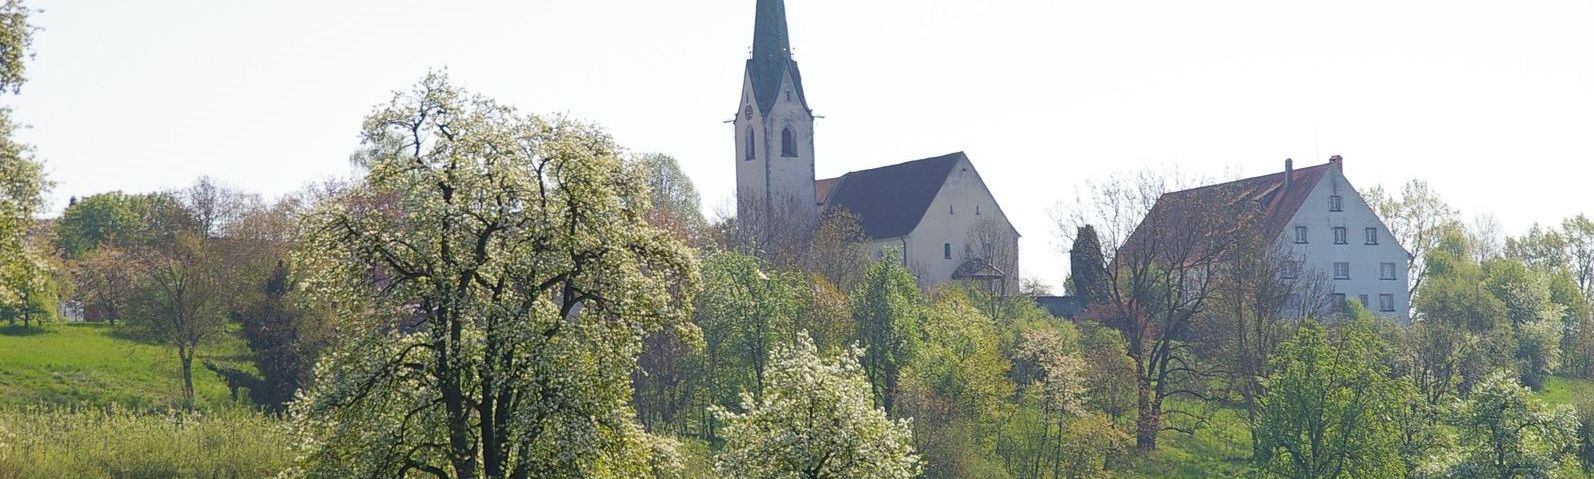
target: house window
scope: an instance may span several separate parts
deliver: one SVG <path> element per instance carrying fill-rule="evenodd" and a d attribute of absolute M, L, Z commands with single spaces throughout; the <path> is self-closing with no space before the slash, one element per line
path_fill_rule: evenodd
<path fill-rule="evenodd" d="M 1281 277 L 1284 279 L 1295 279 L 1299 277 L 1300 264 L 1294 261 L 1285 261 L 1282 266 Z"/>
<path fill-rule="evenodd" d="M 1308 244 L 1308 239 L 1307 237 L 1308 233 L 1308 228 L 1305 226 L 1295 226 L 1295 244 Z"/>
<path fill-rule="evenodd" d="M 1380 263 L 1380 278 L 1383 280 L 1396 280 L 1397 276 L 1396 263 Z"/>
<path fill-rule="evenodd" d="M 952 245 L 949 243 L 944 243 L 944 259 L 948 259 L 948 260 L 952 259 Z"/>
<path fill-rule="evenodd" d="M 1335 244 L 1343 245 L 1344 244 L 1348 244 L 1348 230 L 1344 227 L 1334 227 L 1333 230 L 1334 240 Z"/>
<path fill-rule="evenodd" d="M 1343 212 L 1343 197 L 1338 195 L 1330 196 L 1330 212 Z"/>
<path fill-rule="evenodd" d="M 955 205 L 949 205 L 949 215 L 955 215 Z"/>
<path fill-rule="evenodd" d="M 1395 310 L 1394 294 L 1381 294 L 1379 297 L 1379 309 L 1383 312 L 1394 312 Z"/>
<path fill-rule="evenodd" d="M 1361 305 L 1365 308 L 1370 308 L 1371 306 L 1369 295 L 1365 294 L 1361 294 L 1358 298 Z"/>
<path fill-rule="evenodd" d="M 750 127 L 746 130 L 744 151 L 745 149 L 744 160 L 747 161 L 756 160 L 754 130 Z"/>
<path fill-rule="evenodd" d="M 1350 264 L 1347 262 L 1337 262 L 1333 264 L 1334 279 L 1339 280 L 1346 280 L 1350 279 Z"/>
<path fill-rule="evenodd" d="M 782 158 L 794 158 L 799 156 L 798 152 L 796 136 L 792 129 L 788 126 L 782 131 Z"/>
<path fill-rule="evenodd" d="M 1375 227 L 1370 227 L 1364 229 L 1365 239 L 1365 243 L 1368 245 L 1379 245 L 1379 238 L 1378 229 Z"/>
<path fill-rule="evenodd" d="M 981 215 L 981 207 L 977 205 L 975 211 L 975 215 L 977 216 Z"/>
<path fill-rule="evenodd" d="M 1336 311 L 1343 311 L 1347 302 L 1347 296 L 1343 293 L 1336 293 L 1332 295 L 1333 304 L 1330 306 Z"/>

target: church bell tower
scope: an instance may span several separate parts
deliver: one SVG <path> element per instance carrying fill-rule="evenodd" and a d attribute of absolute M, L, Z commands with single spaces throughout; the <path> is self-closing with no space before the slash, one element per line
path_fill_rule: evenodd
<path fill-rule="evenodd" d="M 737 215 L 743 225 L 756 226 L 766 234 L 791 227 L 808 232 L 817 222 L 818 209 L 815 190 L 814 117 L 806 101 L 798 66 L 792 56 L 783 0 L 757 0 L 754 39 L 751 56 L 746 64 L 744 85 L 735 121 L 735 152 L 737 179 Z"/>

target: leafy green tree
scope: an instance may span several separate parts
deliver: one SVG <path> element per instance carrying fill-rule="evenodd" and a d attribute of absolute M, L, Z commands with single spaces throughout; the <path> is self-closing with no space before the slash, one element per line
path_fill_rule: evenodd
<path fill-rule="evenodd" d="M 771 349 L 778 343 L 791 340 L 798 301 L 790 285 L 793 278 L 764 271 L 757 258 L 733 252 L 722 252 L 711 255 L 703 265 L 704 294 L 700 295 L 698 312 L 707 348 L 709 373 L 717 391 L 715 395 L 720 404 L 731 404 L 742 391 L 750 391 L 757 397 L 763 393 Z"/>
<path fill-rule="evenodd" d="M 1554 302 L 1547 269 L 1531 269 L 1519 261 L 1507 259 L 1497 259 L 1484 264 L 1487 288 L 1505 305 L 1516 346 L 1515 357 L 1520 363 L 1518 367 L 1522 383 L 1534 389 L 1542 389 L 1549 376 L 1559 369 L 1562 335 L 1566 327 L 1564 306 Z"/>
<path fill-rule="evenodd" d="M 871 265 L 851 297 L 851 307 L 859 339 L 867 349 L 861 363 L 869 380 L 875 403 L 892 414 L 902 369 L 911 361 L 921 342 L 925 309 L 925 301 L 911 273 L 902 265 L 899 253 L 891 252 Z"/>
<path fill-rule="evenodd" d="M 1568 270 L 1573 266 L 1568 242 L 1559 230 L 1553 227 L 1547 228 L 1535 223 L 1524 236 L 1507 238 L 1505 252 L 1507 257 L 1521 261 L 1539 269 L 1552 270 Z"/>
<path fill-rule="evenodd" d="M 1513 375 L 1502 372 L 1489 376 L 1455 414 L 1455 425 L 1460 431 L 1458 456 L 1445 469 L 1449 477 L 1484 477 L 1505 479 L 1522 478 L 1549 478 L 1559 466 L 1561 452 L 1572 444 L 1576 426 L 1571 410 L 1550 408 L 1533 397 L 1531 391 L 1517 383 Z"/>
<path fill-rule="evenodd" d="M 22 85 L 26 80 L 26 62 L 32 55 L 33 34 L 39 29 L 29 21 L 33 11 L 22 0 L 4 0 L 0 5 L 0 93 L 9 92 L 13 94 L 19 92 Z"/>
<path fill-rule="evenodd" d="M 1126 353 L 1122 334 L 1116 330 L 1087 322 L 1080 325 L 1080 352 L 1086 363 L 1086 395 L 1091 409 L 1101 411 L 1114 421 L 1134 411 L 1135 397 L 1134 365 Z"/>
<path fill-rule="evenodd" d="M 1414 342 L 1405 348 L 1414 355 L 1409 375 L 1431 405 L 1437 406 L 1453 395 L 1467 393 L 1487 374 L 1498 368 L 1511 367 L 1516 347 L 1507 306 L 1488 287 L 1484 270 L 1474 259 L 1470 243 L 1459 230 L 1450 230 L 1428 254 L 1429 279 L 1422 287 L 1422 294 L 1415 299 L 1418 314 L 1410 339 Z"/>
<path fill-rule="evenodd" d="M 675 233 L 678 239 L 694 245 L 703 244 L 707 239 L 707 223 L 702 214 L 701 197 L 691 180 L 684 172 L 675 158 L 659 153 L 637 155 L 627 160 L 627 166 L 636 170 L 633 174 L 647 182 L 652 209 L 647 216 L 649 223 L 659 228 Z"/>
<path fill-rule="evenodd" d="M 1005 400 L 1013 394 L 1013 386 L 1007 377 L 1009 363 L 1001 356 L 999 336 L 994 322 L 973 305 L 963 290 L 953 288 L 939 292 L 930 308 L 925 325 L 925 339 L 918 353 L 903 371 L 902 389 L 897 402 L 897 415 L 913 418 L 916 447 L 926 456 L 926 478 L 1001 477 L 1007 474 L 993 452 L 1000 419 L 1006 417 L 1009 408 Z"/>
<path fill-rule="evenodd" d="M 54 321 L 58 297 L 57 288 L 48 261 L 34 252 L 32 248 L 26 245 L 18 250 L 12 250 L 16 256 L 8 258 L 6 268 L 0 271 L 0 279 L 5 279 L 0 285 L 0 317 L 5 317 L 12 327 L 20 320 L 25 328 L 41 323 Z"/>
<path fill-rule="evenodd" d="M 1397 429 L 1389 420 L 1402 402 L 1401 387 L 1378 358 L 1383 346 L 1366 321 L 1355 321 L 1334 335 L 1315 323 L 1305 324 L 1292 340 L 1282 345 L 1277 355 L 1274 375 L 1263 382 L 1267 393 L 1260 399 L 1261 413 L 1254 431 L 1257 448 L 1254 458 L 1260 470 L 1269 477 L 1326 478 L 1397 477 L 1405 471 L 1396 445 Z"/>
<path fill-rule="evenodd" d="M 1580 350 L 1581 345 L 1594 339 L 1594 331 L 1589 330 L 1584 324 L 1591 319 L 1591 306 L 1588 299 L 1583 294 L 1572 273 L 1564 271 L 1549 271 L 1541 273 L 1546 275 L 1549 282 L 1550 301 L 1561 310 L 1559 356 L 1561 360 L 1559 373 L 1583 377 L 1588 377 L 1594 370 L 1594 356 L 1583 354 Z"/>
<path fill-rule="evenodd" d="M 594 125 L 528 115 L 452 86 L 443 75 L 433 73 L 367 118 L 362 137 L 369 150 L 363 179 L 310 214 L 294 266 L 313 305 L 332 307 L 344 343 L 332 349 L 318 367 L 315 385 L 292 409 L 303 445 L 298 477 L 404 477 L 410 473 L 457 479 L 529 477 L 636 477 L 648 475 L 672 447 L 640 429 L 630 408 L 630 381 L 645 334 L 687 321 L 698 278 L 695 259 L 680 241 L 645 221 L 650 207 L 646 182 L 623 169 L 617 144 Z"/>
<path fill-rule="evenodd" d="M 0 107 L 0 314 L 4 314 L 13 322 L 20 318 L 26 325 L 54 310 L 54 285 L 51 281 L 48 262 L 26 239 L 34 215 L 43 207 L 43 196 L 52 186 L 43 173 L 43 164 L 34 159 L 31 146 L 15 141 L 17 125 L 12 118 L 10 107 Z M 0 93 L 17 93 L 26 79 L 26 61 L 31 55 L 33 35 L 38 28 L 31 23 L 32 10 L 22 0 L 4 0 L 0 5 Z"/>
<path fill-rule="evenodd" d="M 1562 234 L 1566 242 L 1571 263 L 1571 273 L 1585 298 L 1594 298 L 1594 221 L 1584 215 L 1580 214 L 1563 220 L 1561 227 Z"/>
<path fill-rule="evenodd" d="M 721 476 L 751 479 L 904 479 L 919 476 L 922 465 L 912 446 L 911 426 L 907 420 L 892 421 L 883 410 L 873 405 L 867 382 L 861 373 L 856 350 L 849 355 L 823 359 L 807 335 L 801 333 L 793 346 L 776 347 L 772 355 L 769 387 L 762 398 L 743 395 L 743 413 L 717 410 L 726 425 L 724 431 L 725 445 L 718 458 L 716 468 Z"/>
<path fill-rule="evenodd" d="M 1079 444 L 1069 444 L 1065 436 L 1069 426 L 1075 419 L 1087 415 L 1087 365 L 1079 353 L 1078 332 L 1069 326 L 1032 325 L 1021 329 L 1013 354 L 1016 370 L 1020 373 L 1018 382 L 1022 387 L 1021 404 L 1038 409 L 1039 415 L 1030 428 L 1025 428 L 1024 446 L 1018 453 L 1022 458 L 1011 467 L 1024 477 L 1060 477 L 1065 466 L 1064 459 L 1070 457 L 1065 451 Z"/>
<path fill-rule="evenodd" d="M 1594 398 L 1585 397 L 1580 399 L 1576 406 L 1577 423 L 1576 430 L 1576 443 L 1572 450 L 1578 464 L 1585 477 L 1594 478 Z"/>
<path fill-rule="evenodd" d="M 126 246 L 137 234 L 141 218 L 136 210 L 137 206 L 133 197 L 120 192 L 110 192 L 83 197 L 70 204 L 57 222 L 58 235 L 57 239 L 58 245 L 67 258 L 76 259 L 103 245 Z"/>

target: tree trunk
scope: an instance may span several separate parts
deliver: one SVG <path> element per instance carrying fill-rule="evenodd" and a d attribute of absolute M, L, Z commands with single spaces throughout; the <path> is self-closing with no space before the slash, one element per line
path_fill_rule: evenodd
<path fill-rule="evenodd" d="M 1137 380 L 1137 403 L 1138 409 L 1136 439 L 1137 451 L 1148 454 L 1156 449 L 1156 441 L 1161 429 L 1161 411 L 1160 402 L 1155 399 L 1150 380 L 1146 374 L 1140 374 Z"/>
<path fill-rule="evenodd" d="M 193 349 L 188 347 L 180 346 L 179 352 L 183 385 L 183 400 L 186 407 L 192 409 L 195 404 L 194 390 L 192 376 Z"/>

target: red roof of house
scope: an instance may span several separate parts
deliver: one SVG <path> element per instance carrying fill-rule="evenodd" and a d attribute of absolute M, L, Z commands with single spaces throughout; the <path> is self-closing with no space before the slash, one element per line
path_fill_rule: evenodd
<path fill-rule="evenodd" d="M 1322 165 L 1180 191 L 1166 193 L 1160 197 L 1141 223 L 1142 227 L 1148 224 L 1174 225 L 1193 224 L 1179 219 L 1206 214 L 1232 214 L 1236 211 L 1256 211 L 1256 216 L 1252 218 L 1259 227 L 1263 238 L 1276 239 L 1284 232 L 1297 212 L 1323 178 L 1340 165 L 1336 160 Z M 1131 241 L 1143 232 L 1138 228 L 1131 236 Z M 1248 207 L 1236 208 L 1248 203 L 1255 206 L 1253 210 Z M 1294 181 L 1287 182 L 1287 173 Z"/>
<path fill-rule="evenodd" d="M 816 184 L 816 200 L 819 205 L 824 205 L 828 203 L 829 195 L 835 184 L 840 178 L 817 179 Z"/>

